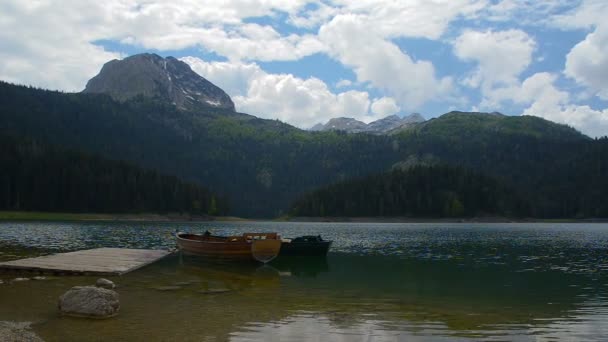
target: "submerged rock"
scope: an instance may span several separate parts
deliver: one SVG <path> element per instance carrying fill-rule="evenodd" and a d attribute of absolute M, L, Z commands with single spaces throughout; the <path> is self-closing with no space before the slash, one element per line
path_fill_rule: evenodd
<path fill-rule="evenodd" d="M 115 283 L 109 280 L 104 278 L 101 278 L 96 281 L 96 286 L 102 288 L 109 289 L 113 289 L 116 287 Z"/>
<path fill-rule="evenodd" d="M 16 282 L 20 282 L 27 281 L 31 280 L 29 278 L 25 278 L 19 277 L 20 278 L 16 278 L 11 281 Z"/>
<path fill-rule="evenodd" d="M 154 289 L 161 291 L 171 291 L 183 289 L 182 288 L 181 286 L 161 286 L 159 287 L 155 287 Z"/>
<path fill-rule="evenodd" d="M 120 307 L 119 296 L 117 292 L 108 289 L 91 286 L 75 286 L 60 297 L 58 306 L 61 312 L 68 315 L 81 317 L 102 318 L 108 318 L 117 315 Z"/>
<path fill-rule="evenodd" d="M 0 279 L 0 285 L 4 284 L 4 281 Z"/>
<path fill-rule="evenodd" d="M 42 342 L 43 340 L 32 331 L 30 325 L 32 324 L 29 322 L 20 322 L 0 321 L 0 341 L 31 342 Z"/>
<path fill-rule="evenodd" d="M 36 276 L 31 279 L 35 280 L 47 280 L 47 277 L 43 276 Z"/>
<path fill-rule="evenodd" d="M 213 289 L 208 289 L 199 291 L 199 293 L 206 294 L 220 294 L 225 293 L 233 291 L 232 290 L 225 288 L 217 288 Z"/>
<path fill-rule="evenodd" d="M 173 285 L 176 286 L 188 286 L 193 284 L 193 282 L 189 281 L 184 281 L 180 282 L 174 282 Z"/>

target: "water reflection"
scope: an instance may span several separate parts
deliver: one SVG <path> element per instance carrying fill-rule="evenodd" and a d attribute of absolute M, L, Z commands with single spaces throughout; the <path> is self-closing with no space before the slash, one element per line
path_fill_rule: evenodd
<path fill-rule="evenodd" d="M 601 340 L 608 335 L 608 283 L 606 254 L 608 227 L 593 225 L 556 226 L 534 225 L 447 226 L 423 225 L 276 225 L 269 223 L 265 230 L 280 230 L 284 235 L 321 234 L 335 241 L 336 249 L 326 258 L 278 258 L 269 265 L 224 263 L 177 255 L 133 273 L 114 279 L 119 284 L 122 306 L 120 316 L 108 321 L 92 322 L 56 316 L 56 298 L 70 286 L 92 283 L 95 278 L 65 277 L 45 282 L 29 282 L 0 286 L 0 320 L 27 320 L 36 322 L 35 329 L 48 341 L 86 340 L 92 331 L 103 340 L 286 340 L 358 341 L 429 340 L 535 340 L 540 339 Z M 71 223 L 46 226 L 46 230 L 59 230 L 59 236 L 70 235 L 70 230 L 77 230 L 78 239 L 69 239 L 61 248 L 104 246 L 159 247 L 173 245 L 168 235 L 176 227 L 168 224 L 132 225 L 116 225 L 95 223 L 82 225 Z M 21 238 L 44 230 L 41 224 L 0 225 L 0 236 L 5 244 L 42 247 L 44 239 L 63 241 L 47 231 L 43 240 Z M 250 225 L 240 224 L 213 226 L 224 234 L 251 229 Z M 189 230 L 205 230 L 207 225 L 195 225 Z M 22 234 L 14 234 L 17 226 Z"/>

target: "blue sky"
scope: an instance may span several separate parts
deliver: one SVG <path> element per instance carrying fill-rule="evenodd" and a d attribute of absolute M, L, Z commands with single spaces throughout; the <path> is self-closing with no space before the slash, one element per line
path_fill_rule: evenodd
<path fill-rule="evenodd" d="M 572 126 L 591 136 L 608 136 L 608 24 L 603 23 L 608 14 L 608 2 L 604 0 L 561 1 L 501 0 L 383 0 L 333 1 L 283 0 L 257 1 L 231 0 L 221 2 L 211 1 L 177 0 L 170 2 L 147 0 L 80 1 L 69 5 L 51 0 L 29 2 L 9 0 L 0 3 L 0 55 L 4 62 L 0 67 L 0 80 L 66 91 L 80 91 L 107 61 L 145 51 L 180 58 L 196 71 L 228 92 L 239 110 L 264 118 L 275 118 L 303 128 L 343 115 L 368 122 L 392 114 L 405 115 L 417 111 L 429 119 L 452 110 L 500 112 L 511 115 L 534 115 Z"/>

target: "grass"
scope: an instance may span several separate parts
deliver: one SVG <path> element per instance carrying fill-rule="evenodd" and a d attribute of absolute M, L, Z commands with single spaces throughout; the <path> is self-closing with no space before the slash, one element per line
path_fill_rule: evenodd
<path fill-rule="evenodd" d="M 82 220 L 110 220 L 115 219 L 115 215 L 105 214 L 75 213 L 40 212 L 21 211 L 0 211 L 0 220 L 30 220 L 35 221 L 39 220 L 46 221 L 59 221 Z"/>
<path fill-rule="evenodd" d="M 213 217 L 211 216 L 203 216 L 175 213 L 162 214 L 152 213 L 138 213 L 124 214 L 110 213 L 106 214 L 94 213 L 70 213 L 48 212 L 22 211 L 0 211 L 0 221 L 207 221 L 211 220 L 218 221 L 249 221 L 240 217 L 222 216 Z"/>

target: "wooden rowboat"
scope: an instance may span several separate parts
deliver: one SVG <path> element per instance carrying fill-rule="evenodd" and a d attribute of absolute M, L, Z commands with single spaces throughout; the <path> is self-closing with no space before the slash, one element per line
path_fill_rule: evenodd
<path fill-rule="evenodd" d="M 237 236 L 215 236 L 207 232 L 203 234 L 176 233 L 176 239 L 179 248 L 183 253 L 205 257 L 247 260 L 255 260 L 261 262 L 266 263 L 274 259 L 279 254 L 281 247 L 281 241 L 277 233 L 247 233 Z"/>

